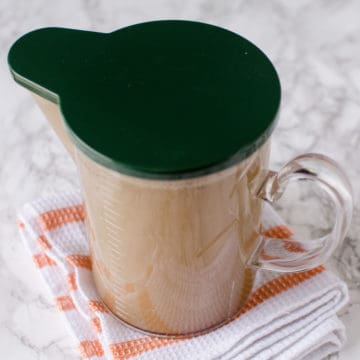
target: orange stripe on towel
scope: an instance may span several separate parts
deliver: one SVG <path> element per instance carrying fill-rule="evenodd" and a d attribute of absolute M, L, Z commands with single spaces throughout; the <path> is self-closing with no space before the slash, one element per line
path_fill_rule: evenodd
<path fill-rule="evenodd" d="M 83 359 L 87 359 L 92 357 L 95 356 L 102 356 L 104 355 L 104 351 L 101 344 L 99 340 L 96 340 L 92 341 L 83 341 L 79 343 L 79 345 L 80 353 Z"/>
<path fill-rule="evenodd" d="M 20 229 L 23 229 L 25 227 L 24 223 L 20 220 L 18 220 L 17 224 Z"/>
<path fill-rule="evenodd" d="M 102 328 L 100 319 L 97 317 L 95 317 L 90 320 L 90 321 L 93 327 L 97 333 L 101 333 L 102 332 Z"/>
<path fill-rule="evenodd" d="M 285 241 L 284 243 L 284 247 L 288 252 L 297 253 L 303 253 L 307 251 L 302 247 L 301 243 L 300 243 L 296 241 Z"/>
<path fill-rule="evenodd" d="M 261 254 L 260 256 L 262 260 L 273 260 L 280 259 L 280 257 L 279 256 L 275 256 L 267 254 L 266 255 L 265 249 L 262 249 Z"/>
<path fill-rule="evenodd" d="M 67 287 L 69 291 L 72 291 L 77 290 L 77 286 L 76 282 L 75 273 L 73 272 L 69 274 L 68 274 L 66 278 Z"/>
<path fill-rule="evenodd" d="M 43 231 L 48 231 L 68 223 L 84 221 L 85 217 L 85 214 L 83 205 L 78 205 L 76 206 L 72 206 L 48 211 L 40 214 L 38 218 L 40 226 Z"/>
<path fill-rule="evenodd" d="M 91 311 L 95 313 L 98 312 L 105 313 L 109 313 L 109 309 L 107 307 L 104 303 L 103 301 L 94 300 L 90 300 L 88 303 L 88 305 Z"/>
<path fill-rule="evenodd" d="M 75 267 L 78 267 L 85 268 L 89 270 L 93 269 L 92 268 L 91 260 L 89 256 L 85 255 L 74 254 L 66 257 L 66 261 Z"/>
<path fill-rule="evenodd" d="M 36 266 L 36 267 L 41 268 L 48 266 L 53 266 L 57 265 L 55 261 L 47 255 L 45 253 L 41 253 L 33 256 L 33 260 Z"/>
<path fill-rule="evenodd" d="M 141 338 L 129 341 L 117 343 L 110 345 L 110 349 L 114 360 L 120 360 L 127 359 L 134 356 L 138 355 L 144 352 L 172 344 L 184 340 L 182 339 L 172 339 L 153 337 L 149 337 L 147 338 Z"/>
<path fill-rule="evenodd" d="M 299 242 L 291 240 L 286 240 L 288 239 L 295 234 L 287 227 L 283 225 L 279 225 L 270 228 L 263 232 L 262 234 L 266 237 L 282 240 L 284 240 L 283 243 L 284 248 L 289 252 L 296 253 L 302 253 L 306 251 Z M 263 254 L 262 257 L 266 260 L 271 260 L 271 258 L 265 259 L 265 257 L 269 255 Z M 273 258 L 276 259 L 276 257 Z"/>
<path fill-rule="evenodd" d="M 47 250 L 51 249 L 51 245 L 45 235 L 40 235 L 37 239 L 37 241 L 40 246 L 43 250 Z"/>
<path fill-rule="evenodd" d="M 290 238 L 293 234 L 289 228 L 283 225 L 278 225 L 268 229 L 262 233 L 265 236 L 271 238 L 282 239 L 286 239 Z"/>
<path fill-rule="evenodd" d="M 71 296 L 67 295 L 65 296 L 60 296 L 56 298 L 56 304 L 59 311 L 64 311 L 71 310 L 75 308 L 75 304 L 74 304 L 72 299 Z"/>

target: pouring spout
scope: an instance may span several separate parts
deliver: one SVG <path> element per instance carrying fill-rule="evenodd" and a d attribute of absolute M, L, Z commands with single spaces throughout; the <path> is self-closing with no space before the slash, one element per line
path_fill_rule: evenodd
<path fill-rule="evenodd" d="M 33 96 L 36 102 L 47 119 L 58 137 L 61 141 L 72 158 L 75 159 L 75 152 L 74 145 L 71 140 L 65 129 L 63 122 L 62 115 L 60 109 L 58 105 L 40 96 L 33 93 Z"/>
<path fill-rule="evenodd" d="M 70 80 L 75 81 L 79 81 L 79 73 L 82 65 L 81 61 L 77 62 L 77 57 L 73 55 L 77 48 L 74 40 L 72 41 L 75 33 L 81 40 L 90 36 L 96 36 L 89 32 L 70 29 L 56 28 L 45 28 L 36 30 L 24 35 L 15 42 L 11 48 L 8 55 L 8 61 L 11 73 L 17 83 L 31 91 L 37 103 L 60 139 L 70 154 L 74 159 L 74 146 L 69 136 L 65 123 L 64 117 L 61 110 L 60 101 L 62 94 L 67 93 L 74 87 Z"/>

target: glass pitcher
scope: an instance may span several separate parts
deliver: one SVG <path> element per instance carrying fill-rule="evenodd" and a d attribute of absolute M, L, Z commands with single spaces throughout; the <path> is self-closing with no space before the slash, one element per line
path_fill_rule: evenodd
<path fill-rule="evenodd" d="M 34 94 L 36 100 L 77 165 L 82 187 L 95 284 L 100 295 L 111 312 L 125 323 L 138 329 L 155 334 L 177 336 L 200 334 L 223 324 L 240 311 L 252 289 L 255 274 L 258 268 L 285 272 L 301 271 L 317 266 L 327 259 L 347 231 L 352 213 L 351 188 L 346 177 L 333 160 L 322 155 L 306 154 L 292 160 L 276 173 L 268 170 L 271 134 L 276 122 L 280 104 L 280 81 L 272 63 L 256 46 L 237 34 L 215 26 L 196 22 L 170 20 L 137 24 L 108 34 L 59 28 L 40 29 L 24 35 L 12 47 L 9 53 L 9 64 L 15 80 Z M 280 241 L 261 235 L 261 222 L 264 200 L 271 203 L 278 199 L 289 182 L 304 180 L 315 182 L 328 194 L 336 210 L 336 218 L 332 231 L 324 237 L 308 242 L 298 242 L 305 251 L 289 253 L 278 251 Z M 268 251 L 277 251 L 276 256 L 265 256 Z"/>

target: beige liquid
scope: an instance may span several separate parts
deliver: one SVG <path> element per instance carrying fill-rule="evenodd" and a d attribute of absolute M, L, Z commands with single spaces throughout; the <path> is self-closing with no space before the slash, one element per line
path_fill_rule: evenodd
<path fill-rule="evenodd" d="M 243 305 L 252 289 L 253 277 L 251 270 L 245 268 L 245 264 L 255 247 L 260 228 L 261 200 L 250 194 L 250 187 L 256 187 L 256 182 L 261 180 L 259 173 L 268 166 L 269 144 L 265 145 L 250 157 L 237 165 L 212 175 L 185 180 L 167 181 L 140 179 L 124 175 L 97 164 L 67 142 L 77 163 L 85 200 L 95 282 L 101 297 L 114 314 L 124 321 L 143 330 L 164 334 L 184 334 L 198 332 L 220 324 L 235 314 Z M 41 99 L 47 107 L 45 113 L 62 137 L 66 136 L 62 129 L 60 113 L 57 106 Z"/>

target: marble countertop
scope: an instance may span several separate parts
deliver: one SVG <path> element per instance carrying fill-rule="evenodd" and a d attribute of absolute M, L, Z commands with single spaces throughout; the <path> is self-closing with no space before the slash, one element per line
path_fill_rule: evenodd
<path fill-rule="evenodd" d="M 16 225 L 16 211 L 23 203 L 50 192 L 68 190 L 78 185 L 75 167 L 27 92 L 11 79 L 6 62 L 8 48 L 18 36 L 36 28 L 50 26 L 72 27 L 106 32 L 134 23 L 153 19 L 174 18 L 190 19 L 208 22 L 225 27 L 241 34 L 262 48 L 274 62 L 279 72 L 283 90 L 282 111 L 274 134 L 271 165 L 275 170 L 293 156 L 306 152 L 319 152 L 331 156 L 343 166 L 352 181 L 355 199 L 355 211 L 350 232 L 329 263 L 348 284 L 351 296 L 350 304 L 340 314 L 347 328 L 348 341 L 338 358 L 345 360 L 358 360 L 360 355 L 360 165 L 359 157 L 360 141 L 360 2 L 356 0 L 343 1 L 339 0 L 302 0 L 290 2 L 283 0 L 264 1 L 174 0 L 123 0 L 102 2 L 94 0 L 65 0 L 51 3 L 45 0 L 1 0 L 0 5 L 0 125 L 0 235 L 0 339 L 1 359 L 78 359 L 79 356 L 63 319 L 57 312 L 46 288 L 19 237 Z"/>

